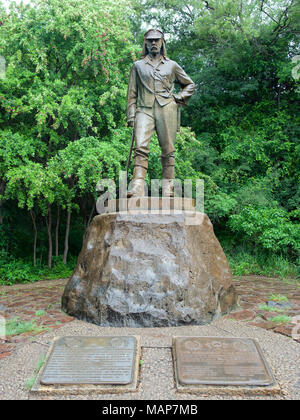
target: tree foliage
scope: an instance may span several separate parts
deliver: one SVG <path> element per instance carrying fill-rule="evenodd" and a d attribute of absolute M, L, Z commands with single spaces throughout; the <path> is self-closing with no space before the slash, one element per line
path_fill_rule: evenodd
<path fill-rule="evenodd" d="M 299 186 L 300 148 L 299 80 L 295 76 L 295 64 L 300 53 L 300 3 L 293 0 L 260 0 L 248 1 L 218 0 L 200 1 L 166 0 L 162 2 L 155 0 L 144 0 L 135 2 L 135 14 L 139 16 L 140 22 L 148 22 L 148 27 L 157 26 L 163 30 L 168 40 L 167 49 L 170 56 L 181 64 L 196 83 L 197 89 L 183 115 L 183 123 L 191 127 L 199 143 L 190 149 L 188 162 L 198 174 L 205 173 L 205 208 L 221 237 L 231 235 L 240 243 L 249 241 L 264 249 L 272 249 L 273 253 L 283 254 L 297 261 L 297 235 L 291 233 L 299 225 L 300 190 Z M 282 218 L 277 228 L 278 239 L 289 234 L 292 247 L 288 244 L 288 240 L 278 240 L 277 246 L 271 247 L 272 241 L 268 235 L 267 214 L 277 220 L 276 215 L 283 212 L 288 216 Z M 245 219 L 248 214 L 244 208 L 251 208 L 256 215 L 262 234 L 260 242 L 255 241 L 245 227 Z M 138 26 L 135 19 L 134 29 L 138 34 Z"/>
<path fill-rule="evenodd" d="M 125 127 L 125 117 L 127 82 L 128 73 L 135 58 L 136 47 L 133 42 L 128 22 L 129 2 L 122 0 L 119 4 L 106 0 L 73 0 L 35 0 L 28 5 L 11 3 L 8 12 L 1 10 L 0 42 L 0 54 L 6 58 L 6 77 L 0 80 L 0 165 L 2 225 L 9 221 L 4 216 L 9 214 L 4 210 L 10 199 L 19 206 L 31 212 L 33 222 L 37 217 L 44 218 L 44 229 L 47 225 L 50 246 L 52 239 L 52 223 L 54 208 L 80 211 L 84 219 L 90 211 L 82 201 L 89 203 L 95 198 L 95 186 L 101 177 L 114 177 L 125 161 L 128 131 Z M 125 136 L 122 140 L 117 134 L 117 130 Z"/>
<path fill-rule="evenodd" d="M 76 255 L 81 245 L 81 239 L 94 213 L 97 182 L 103 178 L 118 179 L 119 169 L 125 170 L 131 134 L 125 120 L 127 84 L 131 65 L 138 58 L 146 28 L 159 27 L 166 33 L 168 55 L 182 66 L 196 83 L 196 91 L 182 115 L 182 127 L 177 136 L 176 153 L 176 176 L 180 179 L 204 179 L 205 193 L 205 210 L 213 222 L 219 238 L 233 250 L 245 245 L 255 255 L 266 253 L 269 259 L 284 258 L 295 264 L 299 256 L 299 217 L 300 189 L 299 185 L 300 127 L 299 101 L 300 7 L 296 0 L 196 0 L 122 0 L 117 3 L 111 0 L 32 0 L 30 4 L 22 5 L 11 2 L 8 10 L 0 6 L 0 54 L 6 58 L 6 75 L 0 81 L 0 246 L 5 254 L 18 258 L 28 258 L 31 245 L 35 264 L 43 259 L 48 250 L 48 265 L 52 259 L 52 240 L 66 254 L 70 235 L 70 251 Z M 150 145 L 148 180 L 161 177 L 160 150 L 155 136 Z"/>

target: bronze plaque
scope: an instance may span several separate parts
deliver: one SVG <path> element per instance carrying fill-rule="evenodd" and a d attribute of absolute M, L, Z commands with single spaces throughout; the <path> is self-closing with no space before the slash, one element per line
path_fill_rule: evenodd
<path fill-rule="evenodd" d="M 261 350 L 258 344 L 255 340 L 244 338 L 212 337 L 175 337 L 173 346 L 174 346 L 178 382 L 184 385 L 235 385 L 258 386 L 268 386 L 274 383 L 273 375 L 264 358 Z"/>
<path fill-rule="evenodd" d="M 64 337 L 58 338 L 54 345 L 42 375 L 40 382 L 45 385 L 56 384 L 128 384 L 132 382 L 136 349 L 136 339 L 133 337 L 114 336 L 116 337 Z"/>

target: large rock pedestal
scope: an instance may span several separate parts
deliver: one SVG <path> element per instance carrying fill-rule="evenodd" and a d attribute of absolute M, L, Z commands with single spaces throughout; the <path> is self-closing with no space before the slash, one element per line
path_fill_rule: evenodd
<path fill-rule="evenodd" d="M 156 327 L 187 325 L 190 324 L 199 325 L 211 322 L 215 318 L 230 311 L 236 303 L 237 296 L 231 281 L 231 273 L 224 253 L 214 234 L 211 222 L 205 214 L 195 212 L 193 218 L 189 219 L 189 211 L 179 214 L 132 214 L 110 213 L 96 216 L 93 220 L 79 256 L 76 268 L 65 289 L 62 300 L 62 308 L 70 315 L 103 326 Z"/>

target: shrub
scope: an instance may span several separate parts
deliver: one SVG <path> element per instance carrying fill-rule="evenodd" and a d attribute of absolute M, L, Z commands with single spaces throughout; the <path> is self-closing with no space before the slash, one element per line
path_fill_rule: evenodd
<path fill-rule="evenodd" d="M 268 251 L 286 256 L 291 256 L 295 261 L 300 249 L 300 225 L 290 221 L 286 211 L 279 208 L 255 208 L 252 206 L 247 206 L 238 214 L 234 214 L 229 217 L 229 227 L 240 236 L 253 243 L 255 247 L 259 247 Z"/>
<path fill-rule="evenodd" d="M 70 257 L 68 263 L 65 265 L 60 257 L 54 258 L 54 263 L 52 269 L 47 266 L 38 266 L 34 267 L 31 262 L 26 261 L 19 259 L 15 259 L 8 256 L 6 260 L 5 255 L 3 252 L 0 256 L 0 285 L 12 285 L 18 283 L 34 282 L 39 280 L 63 278 L 70 277 L 74 269 L 77 260 L 73 257 Z"/>

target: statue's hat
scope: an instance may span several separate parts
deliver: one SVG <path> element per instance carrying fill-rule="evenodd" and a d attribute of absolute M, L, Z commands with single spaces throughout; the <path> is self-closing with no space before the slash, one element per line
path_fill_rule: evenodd
<path fill-rule="evenodd" d="M 157 39 L 164 38 L 164 33 L 157 29 L 150 29 L 145 33 L 144 38 L 147 39 Z"/>

